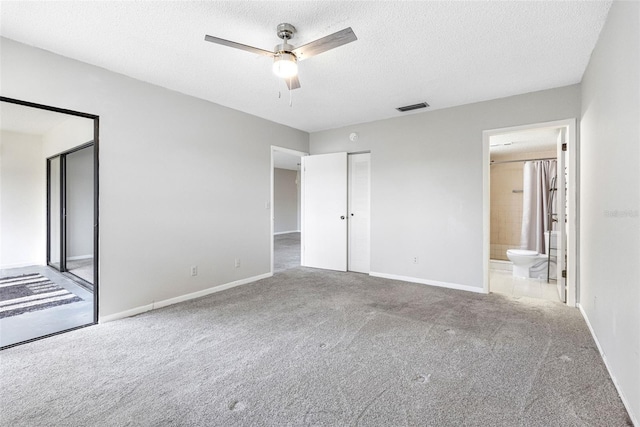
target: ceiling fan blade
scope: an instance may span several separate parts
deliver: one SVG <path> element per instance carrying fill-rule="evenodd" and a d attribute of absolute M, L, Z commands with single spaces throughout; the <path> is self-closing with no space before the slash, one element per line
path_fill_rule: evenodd
<path fill-rule="evenodd" d="M 290 78 L 286 78 L 284 79 L 290 91 L 291 90 L 292 90 L 300 88 L 300 83 L 297 75 Z"/>
<path fill-rule="evenodd" d="M 298 60 L 303 60 L 343 45 L 354 41 L 358 39 L 350 26 L 347 28 L 294 49 L 293 52 L 296 56 Z"/>
<path fill-rule="evenodd" d="M 231 41 L 208 35 L 205 35 L 205 41 L 206 41 L 226 46 L 242 50 L 261 55 L 272 57 L 274 56 L 273 52 L 254 47 Z"/>

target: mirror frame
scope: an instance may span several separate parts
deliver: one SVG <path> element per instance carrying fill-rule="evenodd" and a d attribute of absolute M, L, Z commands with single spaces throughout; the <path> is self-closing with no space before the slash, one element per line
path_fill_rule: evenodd
<path fill-rule="evenodd" d="M 39 109 L 85 118 L 93 120 L 94 165 L 94 249 L 94 266 L 93 277 L 94 281 L 93 298 L 93 322 L 89 324 L 76 327 L 49 334 L 10 345 L 2 348 L 6 348 L 22 344 L 77 329 L 96 324 L 98 323 L 99 295 L 99 150 L 99 116 L 92 114 L 35 103 L 7 97 L 0 96 L 0 102 L 5 102 L 24 106 Z"/>

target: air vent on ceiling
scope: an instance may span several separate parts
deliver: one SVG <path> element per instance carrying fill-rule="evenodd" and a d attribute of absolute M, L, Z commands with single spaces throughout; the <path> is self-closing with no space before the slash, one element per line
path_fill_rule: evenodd
<path fill-rule="evenodd" d="M 413 110 L 418 109 L 429 107 L 429 103 L 423 102 L 421 103 L 415 104 L 396 108 L 398 111 L 405 112 Z"/>

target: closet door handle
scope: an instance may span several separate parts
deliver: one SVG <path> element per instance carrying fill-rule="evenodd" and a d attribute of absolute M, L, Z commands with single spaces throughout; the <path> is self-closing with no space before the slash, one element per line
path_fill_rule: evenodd
<path fill-rule="evenodd" d="M 340 217 L 341 220 L 344 220 L 345 218 L 344 214 L 343 216 Z"/>

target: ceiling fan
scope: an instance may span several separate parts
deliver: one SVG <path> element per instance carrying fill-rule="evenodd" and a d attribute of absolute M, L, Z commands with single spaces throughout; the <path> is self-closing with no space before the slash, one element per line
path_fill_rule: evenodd
<path fill-rule="evenodd" d="M 208 35 L 204 35 L 206 41 L 274 58 L 273 71 L 277 76 L 283 78 L 290 90 L 300 88 L 300 83 L 297 75 L 298 71 L 297 61 L 303 60 L 327 51 L 351 42 L 358 39 L 350 27 L 316 40 L 296 48 L 288 43 L 295 33 L 296 29 L 293 25 L 286 23 L 281 23 L 276 28 L 278 37 L 283 40 L 283 43 L 276 45 L 273 52 Z"/>

